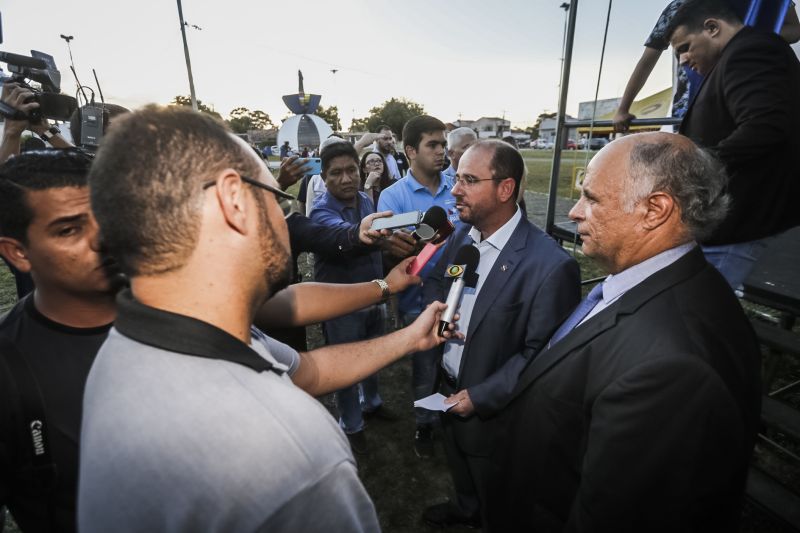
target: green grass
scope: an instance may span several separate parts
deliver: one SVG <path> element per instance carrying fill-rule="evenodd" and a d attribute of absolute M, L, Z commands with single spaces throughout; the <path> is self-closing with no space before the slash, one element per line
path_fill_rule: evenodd
<path fill-rule="evenodd" d="M 3 262 L 0 262 L 0 314 L 2 314 L 10 308 L 16 301 L 16 287 L 13 275 Z"/>
<path fill-rule="evenodd" d="M 545 150 L 523 149 L 521 153 L 528 170 L 525 191 L 549 194 L 549 186 L 552 167 L 553 150 Z M 562 151 L 557 193 L 558 197 L 577 199 L 578 195 L 577 191 L 573 186 L 573 173 L 579 169 L 584 169 L 586 165 L 597 152 L 593 151 L 588 152 L 584 151 L 570 150 L 572 151 Z"/>

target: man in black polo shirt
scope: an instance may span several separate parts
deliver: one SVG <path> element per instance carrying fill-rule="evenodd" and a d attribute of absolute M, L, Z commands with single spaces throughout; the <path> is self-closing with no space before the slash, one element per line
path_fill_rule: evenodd
<path fill-rule="evenodd" d="M 287 228 L 276 197 L 283 194 L 261 160 L 244 144 L 211 118 L 185 109 L 149 107 L 122 118 L 106 138 L 91 171 L 92 205 L 108 249 L 130 279 L 131 288 L 120 295 L 117 321 L 97 357 L 87 382 L 81 440 L 79 523 L 82 532 L 159 530 L 166 523 L 174 530 L 189 531 L 208 529 L 290 531 L 378 531 L 374 509 L 355 472 L 355 465 L 344 435 L 322 406 L 299 388 L 317 395 L 339 389 L 410 352 L 431 347 L 445 340 L 435 333 L 444 304 L 435 303 L 410 327 L 378 339 L 324 348 L 301 355 L 281 345 L 252 343 L 250 324 L 265 300 L 288 283 L 290 249 Z"/>

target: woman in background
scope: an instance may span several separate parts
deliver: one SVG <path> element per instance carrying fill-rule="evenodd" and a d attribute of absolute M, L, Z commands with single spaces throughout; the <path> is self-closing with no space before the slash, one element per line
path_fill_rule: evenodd
<path fill-rule="evenodd" d="M 360 163 L 360 168 L 361 182 L 360 189 L 364 191 L 373 201 L 374 205 L 377 205 L 380 192 L 390 186 L 396 180 L 392 180 L 390 176 L 382 154 L 375 152 L 368 152 L 362 156 Z"/>

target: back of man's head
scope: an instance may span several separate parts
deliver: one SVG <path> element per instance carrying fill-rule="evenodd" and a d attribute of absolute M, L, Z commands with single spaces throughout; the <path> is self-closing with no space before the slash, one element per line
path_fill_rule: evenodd
<path fill-rule="evenodd" d="M 350 142 L 344 141 L 330 144 L 323 148 L 320 155 L 322 172 L 325 173 L 334 159 L 343 156 L 350 156 L 356 163 L 357 166 L 359 162 L 359 156 L 354 146 Z"/>
<path fill-rule="evenodd" d="M 12 238 L 27 245 L 27 230 L 33 218 L 33 212 L 27 200 L 27 192 L 68 187 L 86 187 L 87 178 L 92 161 L 91 157 L 77 150 L 51 149 L 45 149 L 23 153 L 11 158 L 0 167 L 0 236 Z"/>
<path fill-rule="evenodd" d="M 89 177 L 92 207 L 98 222 L 104 243 L 124 273 L 130 276 L 160 274 L 179 269 L 186 264 L 197 243 L 200 230 L 203 184 L 224 169 L 231 168 L 246 176 L 256 176 L 260 172 L 257 159 L 231 136 L 223 124 L 211 117 L 180 106 L 149 106 L 117 119 L 110 129 L 96 158 Z"/>
<path fill-rule="evenodd" d="M 403 128 L 402 137 L 404 147 L 412 147 L 418 151 L 423 134 L 428 134 L 446 130 L 446 128 L 443 122 L 431 116 L 425 115 L 420 115 L 412 118 L 407 121 Z"/>
<path fill-rule="evenodd" d="M 629 154 L 627 179 L 629 183 L 625 190 L 624 207 L 630 212 L 638 202 L 654 192 L 663 191 L 671 196 L 680 208 L 681 221 L 693 239 L 701 242 L 711 234 L 726 217 L 731 199 L 726 192 L 727 175 L 719 161 L 685 137 L 664 133 L 632 135 L 636 141 Z"/>
<path fill-rule="evenodd" d="M 705 21 L 712 18 L 723 20 L 731 24 L 741 24 L 741 19 L 730 5 L 730 0 L 686 0 L 676 11 L 667 27 L 666 34 L 670 38 L 677 28 L 684 25 L 689 33 L 695 33 L 703 29 Z"/>

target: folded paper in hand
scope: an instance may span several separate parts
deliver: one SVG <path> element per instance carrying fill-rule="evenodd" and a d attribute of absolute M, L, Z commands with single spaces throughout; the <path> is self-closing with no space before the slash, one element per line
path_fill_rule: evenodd
<path fill-rule="evenodd" d="M 440 393 L 437 393 L 421 399 L 414 402 L 414 406 L 433 411 L 439 411 L 446 412 L 458 404 L 458 402 L 447 404 L 443 402 L 448 398 Z"/>

